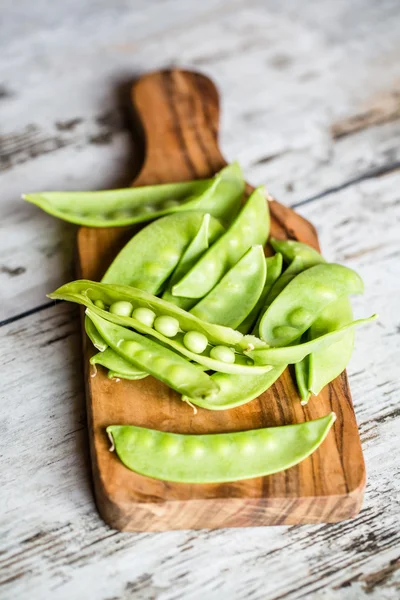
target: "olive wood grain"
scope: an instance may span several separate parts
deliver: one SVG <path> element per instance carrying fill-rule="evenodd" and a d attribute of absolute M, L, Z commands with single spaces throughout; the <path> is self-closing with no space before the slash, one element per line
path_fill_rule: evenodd
<path fill-rule="evenodd" d="M 84 333 L 84 355 L 87 390 L 87 407 L 93 476 L 97 506 L 102 517 L 113 528 L 128 531 L 152 531 L 253 526 L 339 521 L 355 516 L 360 509 L 365 485 L 365 469 L 358 431 L 346 374 L 340 376 L 305 407 L 301 406 L 291 368 L 287 370 L 269 390 L 247 405 L 226 411 L 216 412 L 199 409 L 197 414 L 168 387 L 151 377 L 138 381 L 110 381 L 101 367 L 93 377 L 88 360 L 93 351 Z M 129 471 L 110 450 L 105 428 L 110 424 L 131 424 L 182 433 L 196 433 L 234 431 L 296 423 L 326 415 L 333 410 L 339 418 L 318 451 L 297 466 L 272 476 L 225 484 L 190 485 L 157 481 Z M 142 170 L 133 185 L 140 185 L 208 177 L 226 165 L 218 146 L 219 101 L 217 89 L 207 77 L 180 69 L 151 73 L 139 79 L 132 88 L 132 101 L 143 127 L 145 138 L 145 158 Z M 117 251 L 131 236 L 135 229 L 99 229 L 81 228 L 78 235 L 78 254 L 80 275 L 85 278 L 99 280 Z M 275 201 L 271 201 L 272 233 L 275 237 L 297 239 L 318 248 L 317 236 L 313 226 L 293 211 Z"/>

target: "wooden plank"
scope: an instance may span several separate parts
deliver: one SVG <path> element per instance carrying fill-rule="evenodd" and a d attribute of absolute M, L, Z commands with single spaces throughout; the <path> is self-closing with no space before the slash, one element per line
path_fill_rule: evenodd
<path fill-rule="evenodd" d="M 275 385 L 250 404 L 219 413 L 200 409 L 194 418 L 191 407 L 181 402 L 180 396 L 161 382 L 150 377 L 139 381 L 110 382 L 105 370 L 99 369 L 94 377 L 88 366 L 93 349 L 84 332 L 84 343 L 89 431 L 96 501 L 101 515 L 108 524 L 120 530 L 141 531 L 270 525 L 325 521 L 334 522 L 355 516 L 360 509 L 365 483 L 365 470 L 351 398 L 345 373 L 322 391 L 317 400 L 306 407 L 301 406 L 292 376 L 287 369 Z M 309 458 L 290 470 L 267 477 L 224 484 L 189 485 L 158 481 L 131 472 L 108 450 L 109 442 L 104 429 L 110 424 L 132 424 L 183 433 L 206 433 L 241 430 L 300 422 L 326 415 L 333 410 L 337 415 L 337 422 L 320 449 Z M 193 72 L 175 70 L 155 73 L 142 77 L 132 89 L 132 100 L 144 127 L 146 154 L 143 169 L 134 184 L 140 185 L 210 176 L 222 167 L 223 160 L 218 147 L 217 135 L 219 124 L 218 95 L 212 81 Z M 78 239 L 78 254 L 80 273 L 84 279 L 100 279 L 117 243 L 126 237 L 126 230 L 80 228 Z M 276 237 L 296 239 L 319 247 L 313 226 L 291 210 L 271 200 L 271 232 Z"/>
<path fill-rule="evenodd" d="M 2 129 L 0 143 L 1 169 L 0 222 L 0 321 L 46 303 L 45 293 L 72 277 L 71 249 L 76 228 L 56 221 L 19 200 L 21 192 L 49 189 L 98 189 L 130 184 L 135 170 L 132 145 L 126 116 L 127 86 L 139 72 L 172 64 L 183 64 L 214 76 L 223 92 L 222 148 L 226 157 L 242 161 L 248 180 L 254 184 L 267 183 L 271 192 L 284 203 L 290 205 L 374 172 L 376 168 L 391 169 L 400 159 L 400 127 L 397 121 L 385 124 L 378 119 L 375 126 L 361 117 L 397 98 L 399 73 L 398 27 L 388 2 L 377 10 L 373 2 L 351 5 L 341 0 L 329 6 L 329 19 L 312 3 L 306 3 L 298 15 L 292 3 L 271 4 L 213 1 L 206 4 L 192 2 L 163 4 L 144 2 L 135 10 L 129 3 L 112 13 L 113 28 L 109 29 L 110 3 L 100 0 L 95 8 L 55 9 L 47 2 L 40 16 L 36 8 L 23 2 L 6 13 L 2 22 L 0 66 Z M 344 123 L 357 117 L 366 129 L 338 139 L 332 134 Z M 28 80 L 20 78 L 20 72 L 29 74 Z M 30 20 L 20 15 L 35 14 Z M 295 38 L 296 52 L 291 49 Z"/>
<path fill-rule="evenodd" d="M 206 597 L 252 598 L 274 600 L 326 596 L 334 599 L 396 600 L 400 573 L 397 562 L 399 541 L 396 498 L 399 493 L 398 462 L 399 395 L 397 366 L 399 362 L 398 297 L 400 292 L 398 231 L 400 173 L 368 181 L 301 208 L 302 214 L 317 226 L 325 255 L 330 260 L 343 261 L 359 271 L 365 280 L 366 294 L 356 300 L 356 315 L 365 316 L 376 310 L 380 313 L 379 325 L 359 329 L 349 372 L 369 477 L 363 511 L 352 521 L 335 524 L 214 531 L 125 534 L 111 531 L 96 514 L 91 491 L 83 390 L 78 312 L 72 305 L 62 304 L 0 329 L 2 376 L 1 397 L 13 409 L 3 413 L 2 446 L 2 485 L 0 489 L 0 579 L 3 596 L 23 600 L 34 598 L 62 600 L 84 596 L 95 600 L 128 599 L 134 594 L 139 597 L 196 598 L 199 588 Z M 349 239 L 356 252 L 350 257 Z"/>

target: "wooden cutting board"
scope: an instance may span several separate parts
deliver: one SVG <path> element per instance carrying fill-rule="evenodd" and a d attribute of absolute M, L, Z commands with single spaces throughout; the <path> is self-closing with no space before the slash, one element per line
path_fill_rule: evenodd
<path fill-rule="evenodd" d="M 347 377 L 345 372 L 303 407 L 297 394 L 293 371 L 289 368 L 271 388 L 252 402 L 232 410 L 215 412 L 199 409 L 197 414 L 168 387 L 151 377 L 138 381 L 110 381 L 101 367 L 94 377 L 88 362 L 93 350 L 83 333 L 88 420 L 93 476 L 97 506 L 102 517 L 111 527 L 126 531 L 161 531 L 165 530 L 257 526 L 340 521 L 355 516 L 360 509 L 365 485 L 365 467 Z M 181 484 L 158 481 L 130 472 L 110 450 L 105 428 L 110 424 L 131 424 L 174 432 L 194 434 L 243 430 L 296 423 L 324 416 L 333 410 L 338 419 L 323 444 L 312 456 L 286 471 L 270 476 L 223 484 Z M 218 146 L 219 106 L 218 92 L 211 80 L 197 73 L 178 70 L 151 73 L 139 79 L 132 88 L 132 103 L 145 132 L 145 159 L 142 169 L 133 186 L 209 177 L 226 164 Z M 81 228 L 78 235 L 79 275 L 87 279 L 100 280 L 108 265 L 136 229 L 99 229 Z M 316 231 L 312 225 L 293 211 L 273 200 L 270 205 L 272 219 L 271 230 L 273 236 L 300 240 L 318 248 Z"/>

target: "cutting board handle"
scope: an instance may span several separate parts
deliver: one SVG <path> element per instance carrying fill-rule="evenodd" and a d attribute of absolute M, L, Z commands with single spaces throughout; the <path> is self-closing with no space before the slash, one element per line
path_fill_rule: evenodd
<path fill-rule="evenodd" d="M 160 182 L 189 180 L 211 176 L 226 164 L 218 145 L 219 115 L 219 95 L 216 87 L 210 79 L 199 73 L 176 69 L 152 72 L 140 78 L 132 87 L 132 100 L 134 109 L 143 127 L 145 140 L 145 157 L 142 169 L 134 184 L 143 185 Z"/>

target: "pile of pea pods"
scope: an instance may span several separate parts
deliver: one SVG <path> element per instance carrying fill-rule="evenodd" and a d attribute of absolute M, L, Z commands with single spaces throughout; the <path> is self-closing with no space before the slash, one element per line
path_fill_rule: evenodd
<path fill-rule="evenodd" d="M 171 387 L 190 405 L 209 410 L 226 410 L 250 402 L 270 387 L 289 364 L 293 364 L 301 402 L 305 404 L 345 369 L 353 349 L 355 327 L 376 318 L 354 320 L 349 295 L 363 293 L 363 282 L 356 272 L 344 266 L 327 263 L 316 250 L 300 242 L 269 238 L 270 220 L 268 204 L 263 187 L 257 188 L 243 204 L 245 182 L 239 164 L 232 163 L 211 179 L 98 192 L 48 192 L 24 195 L 26 199 L 53 215 L 73 223 L 95 227 L 117 227 L 152 221 L 132 237 L 105 272 L 101 282 L 82 280 L 69 282 L 48 296 L 53 299 L 75 302 L 86 307 L 85 330 L 98 352 L 90 358 L 91 365 L 107 369 L 109 378 L 136 380 L 152 375 Z M 181 435 L 128 425 L 109 425 L 107 431 L 120 459 L 129 468 L 144 475 L 165 480 L 192 483 L 232 481 L 270 474 L 288 468 L 304 459 L 322 443 L 336 417 L 332 413 L 320 419 L 294 425 L 231 433 L 196 435 Z M 266 257 L 263 252 L 268 240 L 274 255 Z"/>

